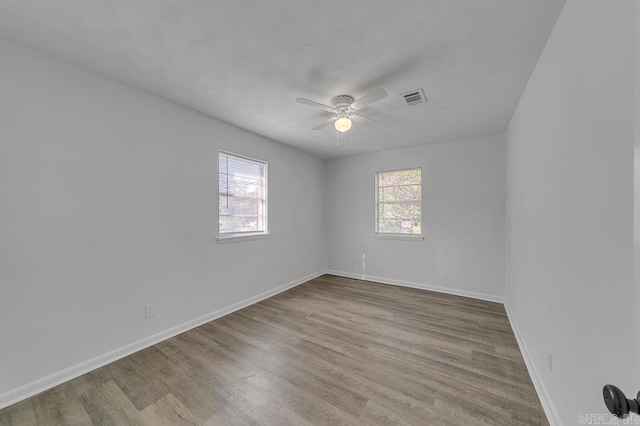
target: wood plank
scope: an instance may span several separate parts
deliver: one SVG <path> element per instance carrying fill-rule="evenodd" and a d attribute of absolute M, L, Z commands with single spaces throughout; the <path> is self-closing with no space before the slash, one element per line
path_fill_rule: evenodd
<path fill-rule="evenodd" d="M 8 426 L 19 425 L 37 425 L 37 419 L 33 408 L 31 399 L 27 399 L 27 400 L 14 404 L 0 411 L 0 425 Z"/>
<path fill-rule="evenodd" d="M 47 425 L 85 425 L 90 423 L 90 419 L 81 402 L 78 398 L 73 385 L 70 381 L 61 385 L 48 390 L 32 398 L 32 403 L 38 424 Z"/>
<path fill-rule="evenodd" d="M 82 395 L 80 399 L 90 419 L 86 424 L 102 425 L 106 426 L 115 425 L 144 425 L 141 415 L 114 381 L 110 381 L 101 385 Z"/>
<path fill-rule="evenodd" d="M 0 424 L 71 424 L 281 425 L 431 424 L 444 425 L 548 425 L 502 305 L 458 296 L 325 275 L 290 290 L 155 345 L 0 411 Z"/>
<path fill-rule="evenodd" d="M 166 426 L 191 426 L 200 424 L 199 419 L 186 407 L 172 395 L 168 394 L 153 404 L 141 411 L 141 416 L 144 422 L 149 425 Z"/>

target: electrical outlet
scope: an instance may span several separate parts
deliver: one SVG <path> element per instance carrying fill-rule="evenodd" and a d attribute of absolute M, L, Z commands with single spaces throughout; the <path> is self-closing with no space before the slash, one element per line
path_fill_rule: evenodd
<path fill-rule="evenodd" d="M 153 304 L 150 304 L 145 306 L 145 318 L 150 318 L 154 316 L 155 314 L 155 308 Z"/>
<path fill-rule="evenodd" d="M 549 372 L 552 372 L 553 370 L 553 360 L 552 353 L 548 351 L 547 352 L 547 358 L 546 356 L 547 365 Z"/>

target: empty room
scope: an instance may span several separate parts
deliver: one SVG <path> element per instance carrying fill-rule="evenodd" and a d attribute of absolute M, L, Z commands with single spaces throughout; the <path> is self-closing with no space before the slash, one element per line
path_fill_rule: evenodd
<path fill-rule="evenodd" d="M 640 2 L 633 0 L 403 0 L 396 1 L 222 0 L 0 0 L 0 425 L 523 425 L 640 424 L 640 73 Z"/>

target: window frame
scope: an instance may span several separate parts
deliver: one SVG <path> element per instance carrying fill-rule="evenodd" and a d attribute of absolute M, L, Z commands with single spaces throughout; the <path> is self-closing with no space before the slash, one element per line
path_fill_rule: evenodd
<path fill-rule="evenodd" d="M 374 174 L 375 199 L 374 204 L 374 237 L 378 239 L 405 240 L 411 240 L 420 241 L 424 240 L 424 234 L 423 227 L 424 223 L 423 219 L 424 215 L 423 202 L 423 188 L 422 167 L 410 167 L 410 168 L 383 170 L 376 171 Z M 379 208 L 380 204 L 379 195 L 379 175 L 385 173 L 391 173 L 409 171 L 413 171 L 418 169 L 420 172 L 420 224 L 421 233 L 401 233 L 383 232 L 379 231 Z"/>
<path fill-rule="evenodd" d="M 218 153 L 218 194 L 217 198 L 218 202 L 217 217 L 218 228 L 217 233 L 217 239 L 218 243 L 222 243 L 235 242 L 267 238 L 269 234 L 268 228 L 269 218 L 268 198 L 269 193 L 268 188 L 268 162 L 266 161 L 227 151 L 221 150 Z M 259 231 L 233 232 L 221 232 L 220 225 L 220 177 L 221 173 L 220 166 L 220 156 L 225 156 L 239 160 L 244 162 L 256 164 L 263 167 L 264 174 L 263 219 L 263 230 Z"/>

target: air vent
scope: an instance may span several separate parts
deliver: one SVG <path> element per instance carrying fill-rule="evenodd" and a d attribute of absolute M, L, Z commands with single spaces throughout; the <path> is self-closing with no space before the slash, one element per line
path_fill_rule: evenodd
<path fill-rule="evenodd" d="M 418 90 L 411 91 L 403 94 L 402 95 L 408 105 L 416 105 L 427 101 L 425 97 L 422 89 L 418 89 Z"/>

